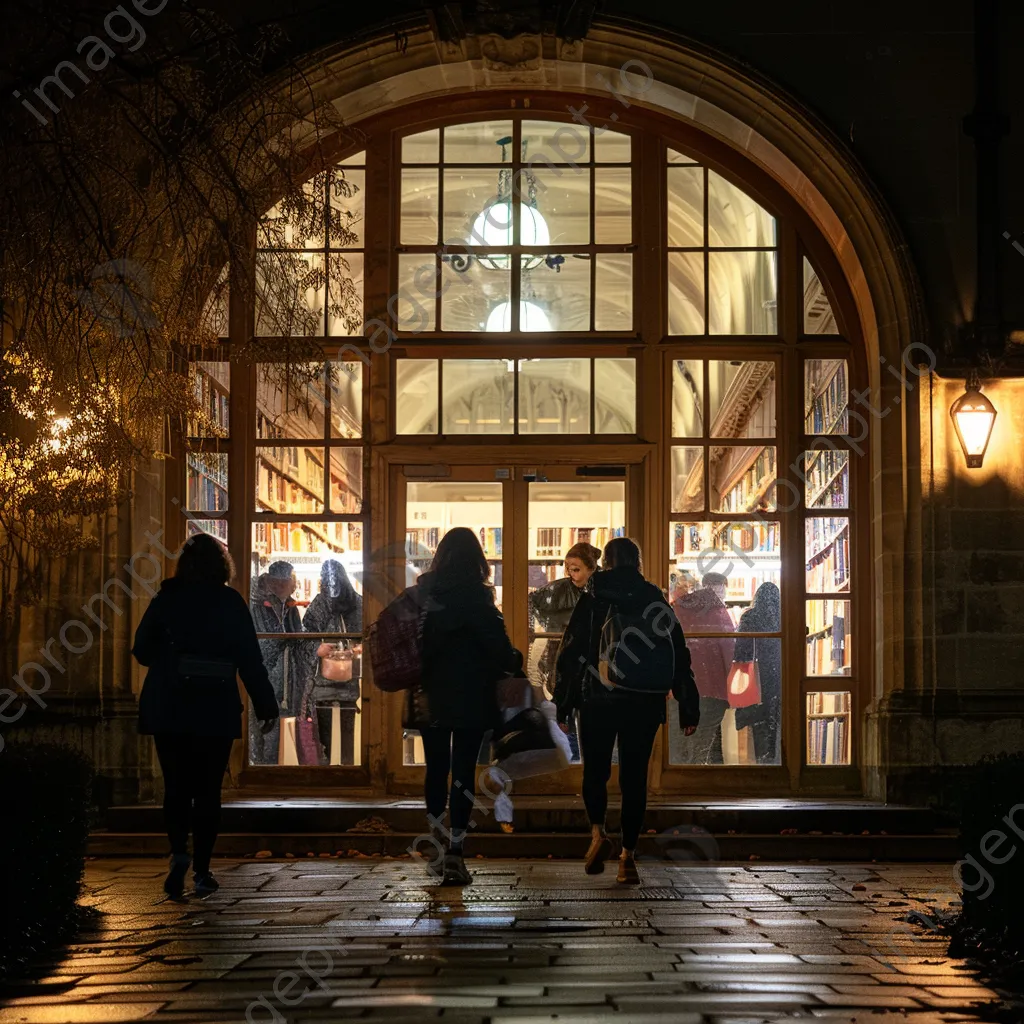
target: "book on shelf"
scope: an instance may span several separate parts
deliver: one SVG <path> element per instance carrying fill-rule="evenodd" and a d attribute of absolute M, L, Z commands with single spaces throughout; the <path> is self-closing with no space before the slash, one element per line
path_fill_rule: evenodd
<path fill-rule="evenodd" d="M 500 558 L 502 553 L 502 527 L 481 527 L 479 530 L 479 537 L 485 556 L 489 559 Z"/>
<path fill-rule="evenodd" d="M 850 540 L 847 520 L 843 520 L 844 526 L 831 532 L 819 534 L 819 529 L 812 529 L 812 525 L 816 527 L 819 521 L 808 519 L 808 544 L 812 549 L 812 558 L 806 563 L 805 584 L 808 593 L 847 592 L 850 585 Z M 837 520 L 826 520 L 833 523 Z"/>
<path fill-rule="evenodd" d="M 806 431 L 810 434 L 827 434 L 847 431 L 848 386 L 845 360 L 817 360 L 806 363 L 805 366 L 815 365 L 821 368 L 821 374 L 815 379 L 811 374 L 807 374 L 805 386 Z"/>
<path fill-rule="evenodd" d="M 440 532 L 438 527 L 424 527 L 406 529 L 406 555 L 412 559 L 431 559 L 440 541 Z"/>
<path fill-rule="evenodd" d="M 809 675 L 833 675 L 850 673 L 852 637 L 846 635 L 846 619 L 849 609 L 849 602 L 845 600 L 818 599 L 807 602 L 807 670 Z"/>
<path fill-rule="evenodd" d="M 850 719 L 848 715 L 843 716 L 809 719 L 807 725 L 807 760 L 810 765 L 844 765 L 850 763 L 849 751 Z"/>
<path fill-rule="evenodd" d="M 766 491 L 775 478 L 775 447 L 760 447 L 750 464 L 722 497 L 721 512 L 753 512 L 761 502 Z"/>
<path fill-rule="evenodd" d="M 849 452 L 816 449 L 808 454 L 805 469 L 806 504 L 808 508 L 849 508 Z"/>

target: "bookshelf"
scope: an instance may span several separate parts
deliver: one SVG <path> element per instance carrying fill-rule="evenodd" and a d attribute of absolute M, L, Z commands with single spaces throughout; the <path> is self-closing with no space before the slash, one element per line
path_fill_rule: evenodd
<path fill-rule="evenodd" d="M 228 506 L 228 476 L 227 455 L 222 453 L 199 453 L 189 452 L 186 457 L 187 471 L 187 496 L 188 510 L 194 512 L 202 512 L 225 511 Z"/>
<path fill-rule="evenodd" d="M 816 449 L 805 454 L 805 503 L 808 508 L 849 508 L 849 452 L 826 449 Z"/>
<path fill-rule="evenodd" d="M 297 446 L 261 447 L 257 451 L 256 512 L 266 512 L 318 514 L 323 511 L 324 471 L 323 450 Z"/>
<path fill-rule="evenodd" d="M 847 432 L 848 427 L 848 378 L 846 361 L 837 359 L 807 359 L 805 363 L 805 429 L 807 434 L 824 435 Z"/>
<path fill-rule="evenodd" d="M 812 676 L 849 675 L 851 671 L 852 636 L 849 630 L 850 600 L 841 599 L 814 599 L 806 601 L 806 639 L 807 675 Z"/>
<path fill-rule="evenodd" d="M 806 554 L 805 585 L 806 593 L 848 593 L 850 589 L 850 553 L 849 518 L 836 518 L 812 517 L 805 520 L 805 550 Z"/>
<path fill-rule="evenodd" d="M 229 428 L 230 368 L 229 362 L 213 361 L 199 361 L 191 364 L 191 381 L 195 400 L 201 410 L 202 420 L 198 423 L 189 423 L 189 435 L 195 437 L 204 436 L 227 437 Z"/>
<path fill-rule="evenodd" d="M 807 743 L 806 760 L 807 765 L 850 765 L 851 716 L 851 695 L 850 691 L 832 692 L 818 692 L 806 694 Z"/>
<path fill-rule="evenodd" d="M 766 497 L 776 478 L 776 450 L 774 446 L 759 446 L 751 448 L 730 449 L 731 459 L 722 476 L 723 482 L 719 488 L 719 504 L 715 511 L 730 513 L 747 513 L 766 507 Z"/>

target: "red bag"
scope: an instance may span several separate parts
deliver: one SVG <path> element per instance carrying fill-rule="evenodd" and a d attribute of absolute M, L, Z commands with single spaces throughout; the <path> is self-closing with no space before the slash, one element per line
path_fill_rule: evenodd
<path fill-rule="evenodd" d="M 761 691 L 758 666 L 756 660 L 746 662 L 733 662 L 728 675 L 727 686 L 729 706 L 733 708 L 743 708 L 761 703 Z"/>
<path fill-rule="evenodd" d="M 420 682 L 422 670 L 422 631 L 426 610 L 422 603 L 419 586 L 409 587 L 385 608 L 375 622 L 369 627 L 367 639 L 373 682 L 381 691 L 394 692 L 412 688 Z"/>

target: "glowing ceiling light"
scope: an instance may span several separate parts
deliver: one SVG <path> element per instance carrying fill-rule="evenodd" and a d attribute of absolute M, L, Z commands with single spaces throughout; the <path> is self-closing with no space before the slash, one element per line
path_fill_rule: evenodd
<path fill-rule="evenodd" d="M 470 238 L 470 244 L 489 249 L 507 249 L 513 245 L 513 206 L 511 200 L 498 200 L 487 206 L 475 219 Z M 520 205 L 521 217 L 520 244 L 524 246 L 546 246 L 550 244 L 550 232 L 544 217 L 534 206 Z M 510 257 L 506 255 L 483 255 L 478 258 L 482 265 L 491 270 L 507 270 L 510 265 Z M 521 264 L 524 269 L 533 269 L 543 262 L 544 256 L 523 255 Z"/>
<path fill-rule="evenodd" d="M 553 330 L 545 310 L 538 305 L 521 299 L 520 306 L 520 330 L 526 332 L 545 332 Z M 486 322 L 485 331 L 489 333 L 509 332 L 511 328 L 511 303 L 506 301 L 500 303 L 491 310 Z"/>

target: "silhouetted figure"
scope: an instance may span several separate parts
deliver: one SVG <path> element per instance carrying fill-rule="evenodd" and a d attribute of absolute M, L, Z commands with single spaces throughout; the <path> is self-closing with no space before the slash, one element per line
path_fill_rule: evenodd
<path fill-rule="evenodd" d="M 174 578 L 166 579 L 145 612 L 135 634 L 133 653 L 140 664 L 149 668 L 140 697 L 138 732 L 153 735 L 164 781 L 164 816 L 171 849 L 171 868 L 163 887 L 171 898 L 181 899 L 189 863 L 188 836 L 192 832 L 196 894 L 208 894 L 218 887 L 210 871 L 210 861 L 219 826 L 222 782 L 234 740 L 241 737 L 241 705 L 236 679 L 239 673 L 265 734 L 277 720 L 280 711 L 265 668 L 252 620 L 243 597 L 227 585 L 235 572 L 226 548 L 213 537 L 202 533 L 187 541 L 179 557 Z"/>
<path fill-rule="evenodd" d="M 464 885 L 472 883 L 463 858 L 463 846 L 475 792 L 477 758 L 485 732 L 499 724 L 495 685 L 498 679 L 514 669 L 519 657 L 506 633 L 503 617 L 495 605 L 493 590 L 487 585 L 491 570 L 476 535 L 466 527 L 449 530 L 438 546 L 430 568 L 418 581 L 425 613 L 422 638 L 424 708 L 414 698 L 405 725 L 421 732 L 426 763 L 425 782 L 426 809 L 435 837 L 444 833 L 442 821 L 449 798 L 448 778 L 451 774 L 449 843 L 444 860 L 443 884 Z"/>
<path fill-rule="evenodd" d="M 738 637 L 735 642 L 734 660 L 738 662 L 757 662 L 761 694 L 761 703 L 736 709 L 736 729 L 752 728 L 756 760 L 760 764 L 781 764 L 780 734 L 781 716 L 781 638 Z M 776 632 L 780 630 L 781 595 L 775 583 L 765 582 L 756 590 L 752 604 L 742 615 L 737 626 L 737 632 Z"/>
<path fill-rule="evenodd" d="M 593 573 L 587 593 L 578 603 L 564 637 L 558 665 L 558 685 L 555 696 L 559 721 L 564 722 L 572 710 L 579 708 L 583 772 L 583 795 L 593 835 L 584 863 L 587 874 L 601 873 L 612 846 L 604 828 L 613 749 L 618 740 L 622 843 L 617 882 L 635 884 L 639 881 L 634 854 L 646 810 L 648 768 L 654 740 L 666 717 L 666 698 L 670 691 L 678 701 L 680 725 L 686 735 L 692 735 L 699 721 L 699 701 L 683 631 L 660 589 L 642 577 L 640 549 L 631 539 L 617 537 L 604 548 L 604 571 Z M 612 682 L 612 662 L 619 662 L 623 665 L 633 662 L 633 675 L 643 684 L 634 688 Z M 618 633 L 616 623 L 631 623 Z"/>

